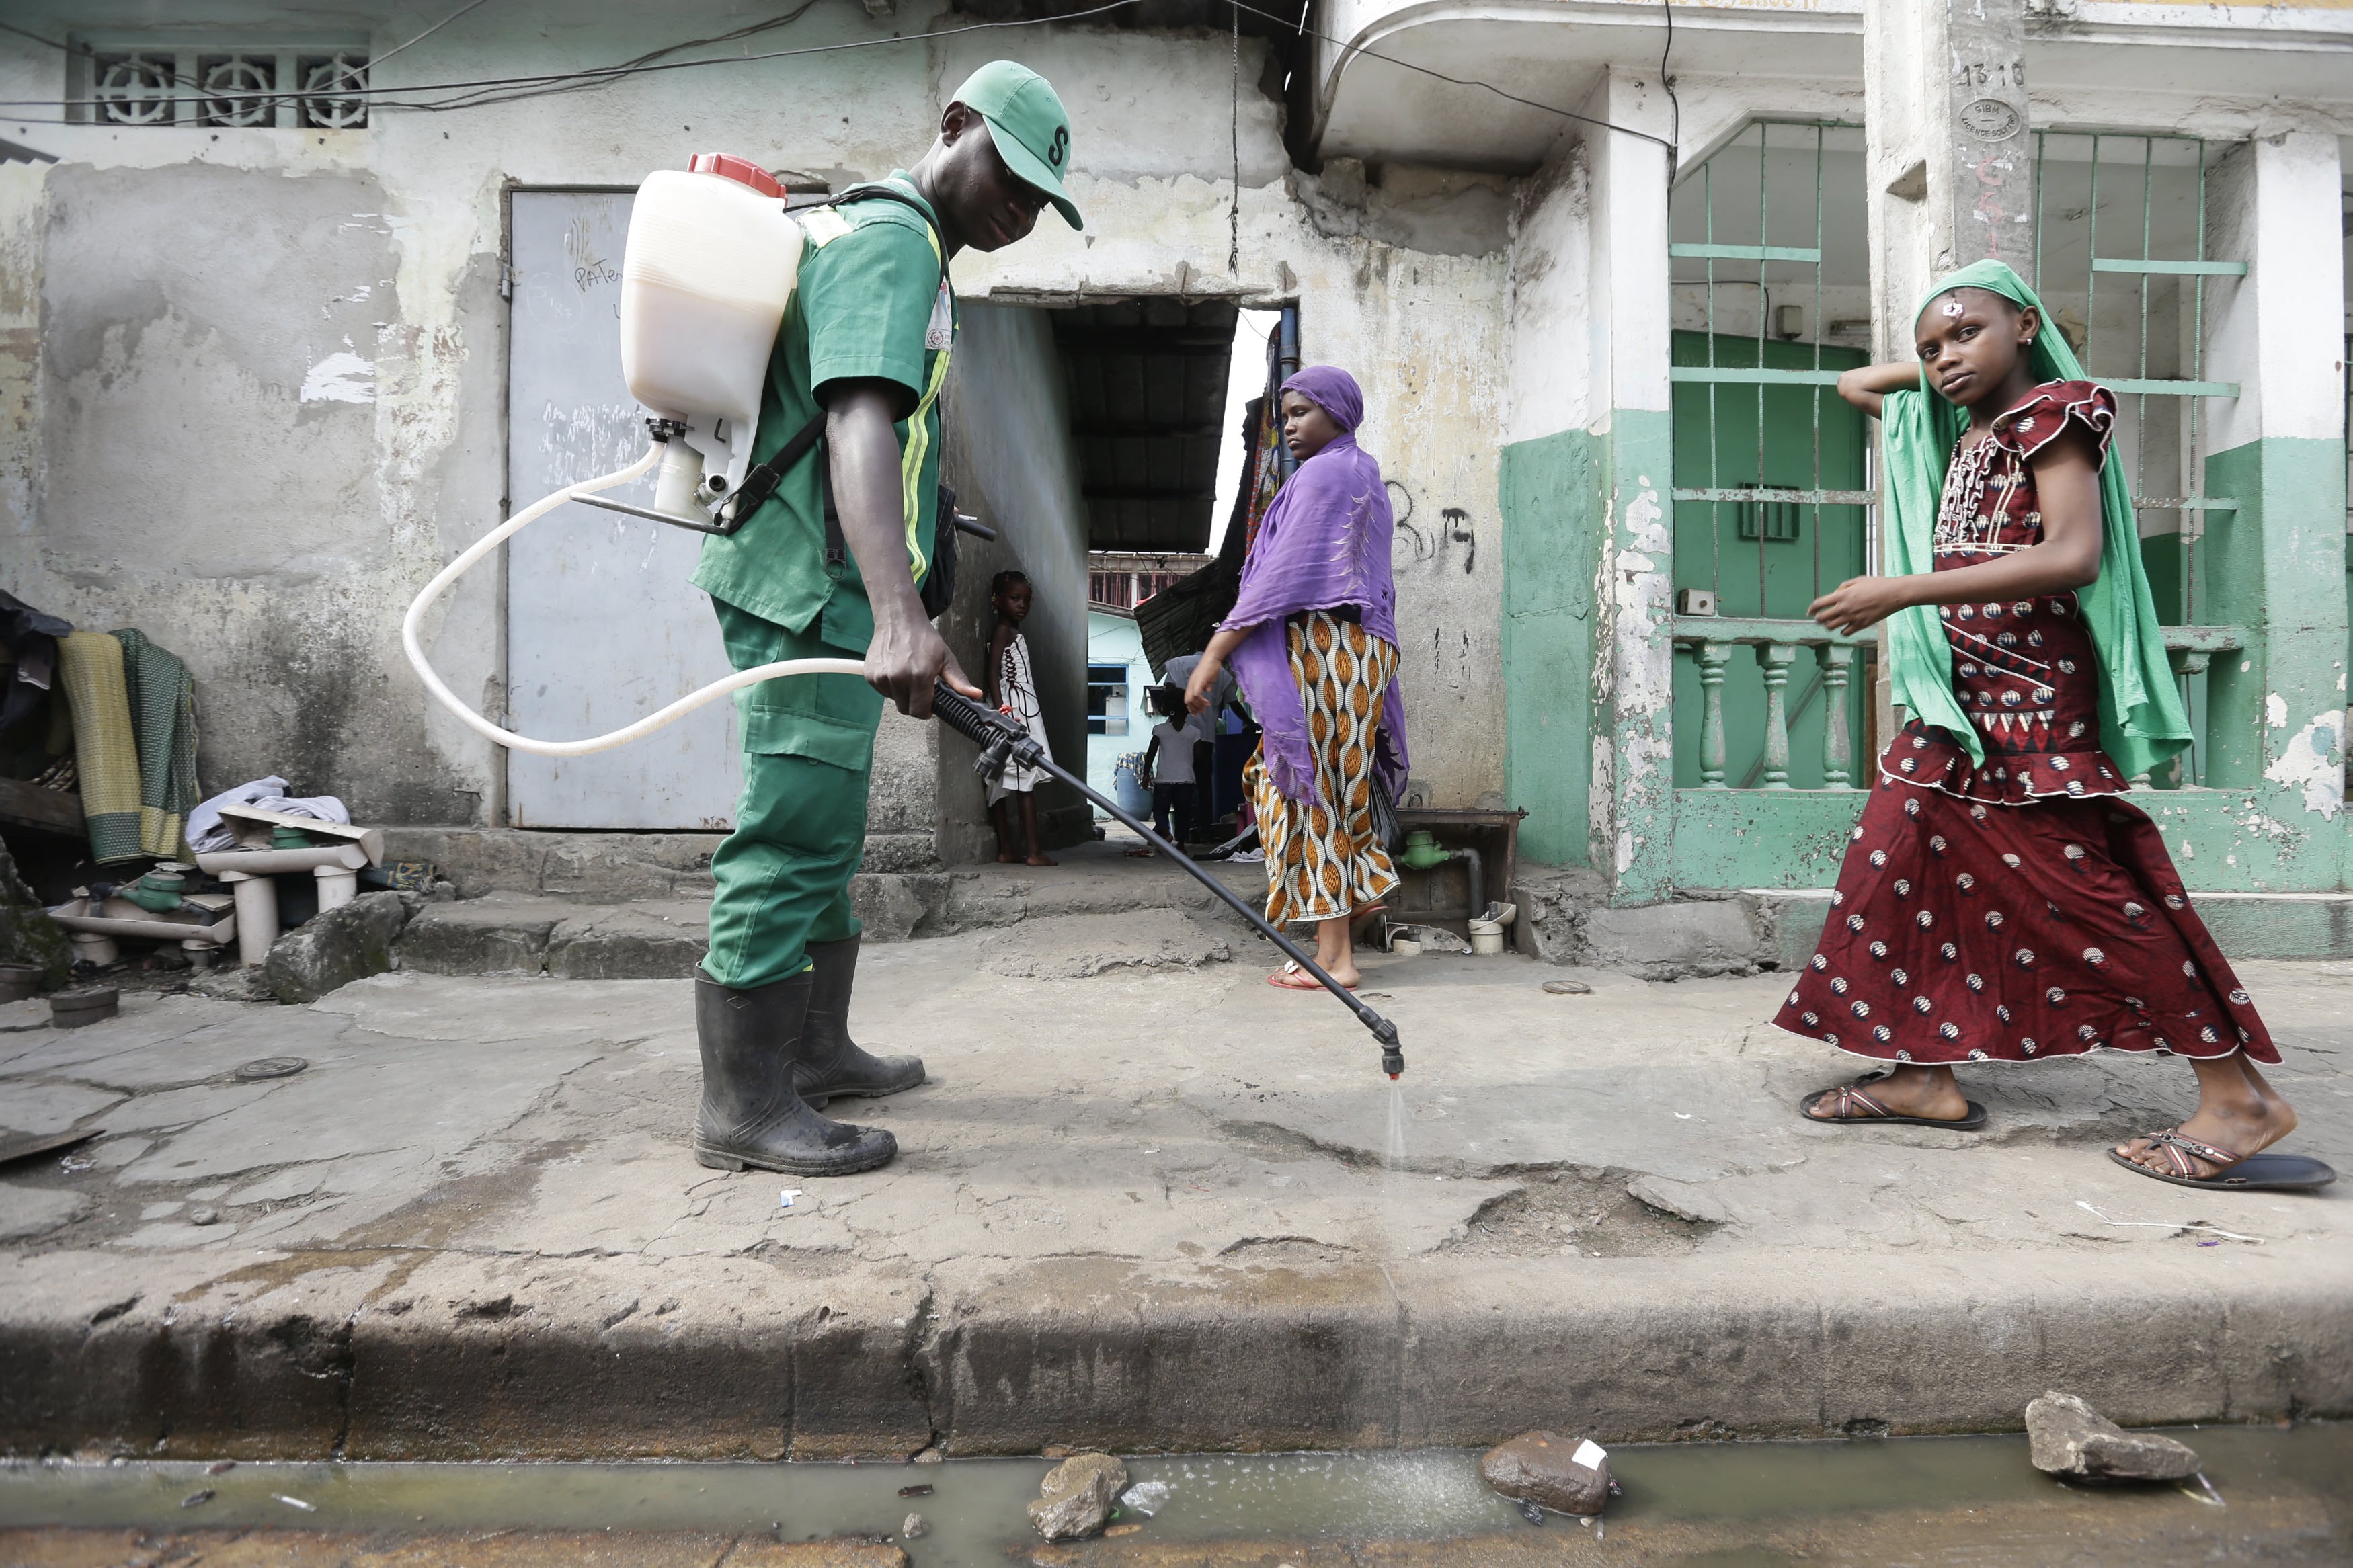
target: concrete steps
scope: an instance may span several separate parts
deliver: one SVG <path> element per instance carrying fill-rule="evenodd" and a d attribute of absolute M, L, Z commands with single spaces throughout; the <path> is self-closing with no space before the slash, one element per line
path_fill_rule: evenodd
<path fill-rule="evenodd" d="M 433 860 L 461 890 L 459 900 L 426 904 L 409 921 L 396 948 L 403 967 L 441 974 L 547 974 L 568 979 L 656 979 L 690 977 L 708 948 L 709 853 L 719 836 L 447 834 L 407 831 L 396 857 Z M 1114 847 L 1089 844 L 1057 853 L 1061 865 L 1045 868 L 992 865 L 955 870 L 864 871 L 852 880 L 852 902 L 871 941 L 895 942 L 1008 926 L 1029 919 L 1174 908 L 1246 931 L 1246 924 L 1196 882 L 1166 861 L 1129 859 Z M 1246 900 L 1263 900 L 1263 869 L 1257 864 L 1226 864 L 1212 871 Z"/>
<path fill-rule="evenodd" d="M 459 890 L 459 901 L 427 905 L 398 943 L 407 967 L 449 974 L 545 973 L 569 978 L 671 978 L 691 975 L 706 948 L 711 857 L 723 835 L 388 828 L 392 858 L 431 860 Z M 1662 904 L 1611 909 L 1601 879 L 1589 870 L 1526 866 L 1508 895 L 1522 910 L 1518 950 L 1554 963 L 1612 970 L 1660 981 L 1797 968 L 1813 952 L 1828 907 L 1829 889 L 1690 891 Z M 1060 851 L 1055 868 L 987 865 L 945 869 L 904 835 L 871 839 L 851 898 L 871 941 L 895 942 L 1008 926 L 1029 918 L 1176 908 L 1248 929 L 1197 883 L 1166 861 L 1128 859 L 1115 845 L 1092 843 Z M 2196 904 L 2226 954 L 2241 959 L 2353 960 L 2353 893 L 2197 893 Z M 1210 869 L 1253 905 L 1264 897 L 1263 867 L 1227 862 Z"/>

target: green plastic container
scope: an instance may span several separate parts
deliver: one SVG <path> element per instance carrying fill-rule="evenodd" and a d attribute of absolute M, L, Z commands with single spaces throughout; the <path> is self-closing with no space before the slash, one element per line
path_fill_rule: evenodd
<path fill-rule="evenodd" d="M 123 895 L 142 909 L 151 912 L 166 912 L 182 908 L 185 878 L 178 872 L 158 868 L 149 871 L 136 883 L 123 889 Z"/>

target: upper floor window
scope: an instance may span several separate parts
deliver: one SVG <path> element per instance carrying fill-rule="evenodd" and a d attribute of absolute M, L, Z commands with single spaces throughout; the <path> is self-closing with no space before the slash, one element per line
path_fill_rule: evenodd
<path fill-rule="evenodd" d="M 322 41 L 298 47 L 227 40 L 165 45 L 81 37 L 68 58 L 68 100 L 71 116 L 83 123 L 137 126 L 350 130 L 368 125 L 368 58 L 365 45 Z"/>

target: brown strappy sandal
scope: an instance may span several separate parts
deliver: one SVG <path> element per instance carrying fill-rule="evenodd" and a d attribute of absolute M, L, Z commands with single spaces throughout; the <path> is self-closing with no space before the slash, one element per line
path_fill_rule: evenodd
<path fill-rule="evenodd" d="M 2245 1191 L 2313 1191 L 2335 1182 L 2334 1168 L 2311 1157 L 2262 1153 L 2245 1156 L 2184 1135 L 2178 1127 L 2143 1135 L 2162 1152 L 2170 1170 L 2156 1170 L 2111 1149 L 2107 1151 L 2110 1160 L 2139 1174 L 2175 1184 L 2199 1188 Z M 2213 1174 L 2197 1176 L 2189 1161 L 2193 1157 L 2219 1167 Z"/>
<path fill-rule="evenodd" d="M 1845 1085 L 1810 1094 L 1798 1103 L 1801 1115 L 1810 1121 L 1826 1125 L 1857 1125 L 1878 1124 L 1913 1125 L 1964 1131 L 1983 1127 L 1989 1115 L 1984 1106 L 1973 1100 L 1965 1101 L 1968 1110 L 1962 1118 L 1947 1120 L 1917 1117 L 1895 1113 L 1856 1085 Z M 1831 1115 L 1816 1116 L 1812 1110 L 1827 1098 L 1832 1099 Z"/>

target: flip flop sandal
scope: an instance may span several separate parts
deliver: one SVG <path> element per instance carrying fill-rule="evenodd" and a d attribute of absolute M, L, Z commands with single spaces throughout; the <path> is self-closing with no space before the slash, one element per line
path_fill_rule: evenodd
<path fill-rule="evenodd" d="M 1305 972 L 1297 963 L 1287 961 L 1282 969 L 1267 976 L 1267 984 L 1278 989 L 1293 991 L 1323 991 L 1323 984 Z M 1354 984 L 1348 984 L 1344 987 L 1354 992 L 1357 987 Z"/>
<path fill-rule="evenodd" d="M 1958 1119 L 1931 1119 L 1894 1113 L 1857 1086 L 1848 1085 L 1810 1094 L 1799 1102 L 1801 1116 L 1815 1123 L 1832 1126 L 1880 1124 L 1912 1125 L 1962 1131 L 1980 1129 L 1989 1118 L 1985 1107 L 1973 1100 L 1965 1101 L 1968 1114 Z M 1813 1116 L 1812 1109 L 1826 1099 L 1834 1099 L 1831 1116 Z"/>
<path fill-rule="evenodd" d="M 2164 1153 L 2169 1171 L 2155 1170 L 2110 1149 L 2107 1155 L 2115 1162 L 2136 1173 L 2174 1184 L 2213 1190 L 2302 1192 L 2317 1190 L 2336 1181 L 2336 1172 L 2324 1162 L 2309 1157 L 2263 1153 L 2242 1156 L 2169 1129 L 2144 1136 Z M 2201 1177 L 2194 1174 L 2189 1158 L 2194 1157 L 2221 1167 L 2215 1174 Z"/>

